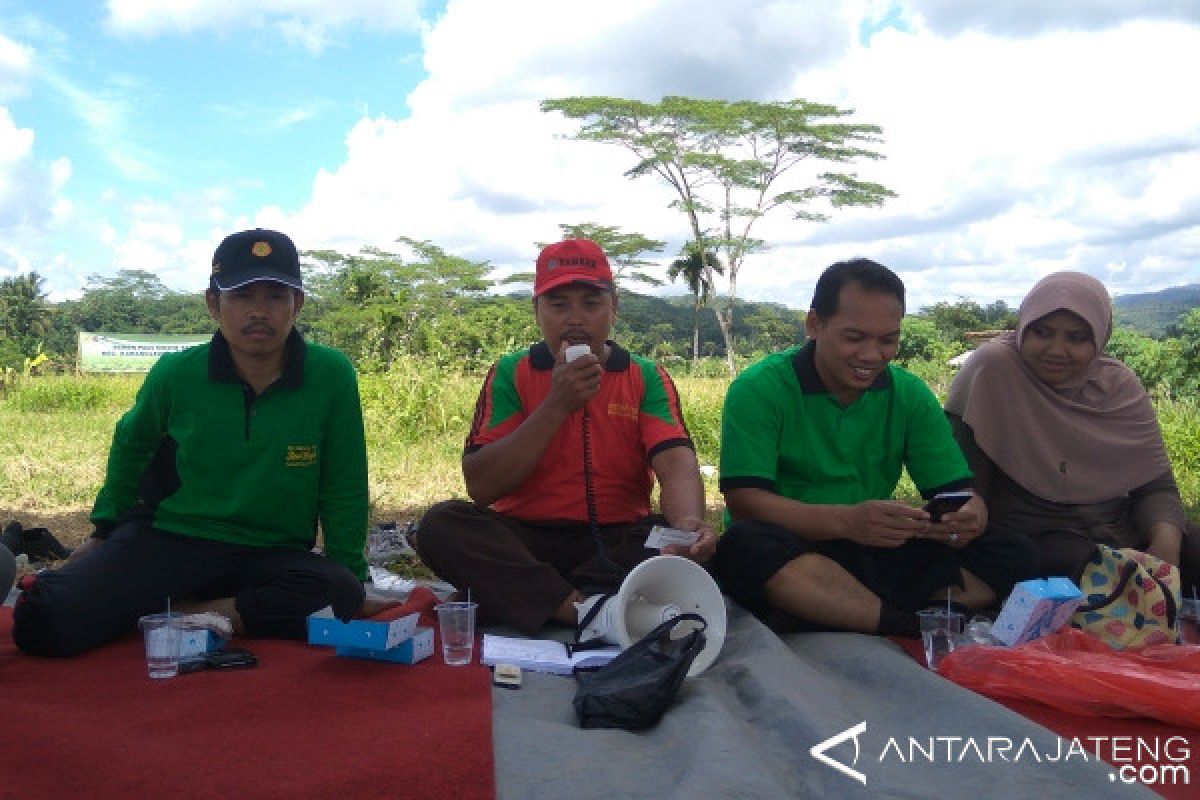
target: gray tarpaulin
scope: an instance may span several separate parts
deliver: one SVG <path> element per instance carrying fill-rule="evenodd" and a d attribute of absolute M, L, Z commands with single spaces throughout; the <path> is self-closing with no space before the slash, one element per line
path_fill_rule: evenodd
<path fill-rule="evenodd" d="M 1112 780 L 1113 769 L 1090 753 L 1083 754 L 1046 729 L 927 670 L 887 639 L 853 634 L 795 634 L 779 638 L 738 606 L 730 603 L 728 636 L 719 660 L 702 675 L 688 680 L 660 725 L 647 732 L 579 729 L 571 703 L 575 686 L 572 678 L 526 672 L 521 690 L 493 689 L 497 791 L 500 800 L 571 800 L 637 798 L 700 800 L 704 798 L 869 797 L 920 798 L 1061 798 L 1156 797 L 1146 789 Z M 866 784 L 812 757 L 809 748 L 863 723 L 866 729 L 828 749 L 827 756 L 866 777 Z"/>

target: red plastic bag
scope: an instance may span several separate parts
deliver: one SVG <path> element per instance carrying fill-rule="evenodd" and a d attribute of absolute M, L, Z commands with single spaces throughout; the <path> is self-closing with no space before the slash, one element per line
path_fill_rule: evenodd
<path fill-rule="evenodd" d="M 969 646 L 956 649 L 940 664 L 939 673 L 952 681 L 988 696 L 1036 700 L 1066 713 L 1110 717 L 1147 717 L 1186 727 L 1200 729 L 1200 646 L 1155 645 L 1135 650 L 1117 651 L 1093 636 L 1071 627 L 1016 647 Z"/>

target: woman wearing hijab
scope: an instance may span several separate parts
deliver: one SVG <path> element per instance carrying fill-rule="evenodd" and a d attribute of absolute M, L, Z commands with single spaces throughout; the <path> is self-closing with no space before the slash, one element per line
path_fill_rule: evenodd
<path fill-rule="evenodd" d="M 1150 398 L 1132 371 L 1118 360 L 1101 354 L 1112 332 L 1112 307 L 1108 292 L 1098 280 L 1076 271 L 1048 275 L 1034 286 L 1020 306 L 1017 330 L 997 336 L 974 352 L 952 383 L 945 410 L 989 509 L 989 527 L 1028 534 L 1037 545 L 1041 560 L 1039 574 L 1076 576 L 1097 543 L 1143 550 L 1181 567 L 1185 596 L 1200 582 L 1200 528 L 1187 520 Z"/>

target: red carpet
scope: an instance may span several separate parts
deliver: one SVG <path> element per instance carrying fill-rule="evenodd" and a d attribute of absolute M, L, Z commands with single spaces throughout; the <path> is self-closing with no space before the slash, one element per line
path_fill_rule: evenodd
<path fill-rule="evenodd" d="M 259 666 L 249 670 L 207 671 L 155 682 L 147 677 L 142 639 L 133 635 L 74 660 L 36 659 L 21 655 L 11 641 L 11 608 L 1 608 L 0 621 L 0 724 L 5 734 L 0 746 L 0 798 L 223 798 L 490 798 L 495 796 L 489 670 L 479 665 L 449 668 L 441 662 L 440 640 L 433 656 L 414 667 L 334 656 L 332 649 L 293 642 L 242 639 L 234 643 L 258 655 Z M 408 604 L 422 613 L 422 625 L 432 625 L 433 596 L 420 588 Z"/>
<path fill-rule="evenodd" d="M 1035 701 L 993 696 L 993 700 L 1052 731 L 1068 741 L 1078 739 L 1089 752 L 1096 752 L 1088 737 L 1104 737 L 1106 743 L 1099 755 L 1119 767 L 1109 756 L 1108 743 L 1119 737 L 1126 737 L 1136 746 L 1137 741 L 1164 744 L 1174 736 L 1174 745 L 1169 752 L 1177 754 L 1183 750 L 1179 741 L 1186 740 L 1186 751 L 1191 755 L 1186 764 L 1190 773 L 1188 785 L 1164 783 L 1147 787 L 1169 800 L 1195 800 L 1200 786 L 1200 735 L 1194 730 L 1146 718 L 1120 718 L 1088 716 L 1064 712 Z M 926 662 L 920 639 L 892 638 L 899 645 L 922 665 Z M 1132 763 L 1138 765 L 1149 763 L 1173 763 L 1162 759 L 1133 758 Z M 1200 685 L 1193 691 L 1200 692 Z"/>

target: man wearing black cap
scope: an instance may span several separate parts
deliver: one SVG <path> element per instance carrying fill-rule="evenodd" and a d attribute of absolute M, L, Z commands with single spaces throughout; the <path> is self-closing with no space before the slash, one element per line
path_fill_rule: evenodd
<path fill-rule="evenodd" d="M 694 451 L 673 382 L 662 368 L 625 350 L 609 338 L 618 305 L 610 267 L 602 249 L 592 241 L 571 239 L 545 247 L 536 262 L 533 309 L 543 341 L 501 358 L 490 370 L 479 398 L 461 464 L 471 502 L 452 500 L 433 506 L 420 521 L 417 552 L 434 571 L 478 602 L 482 619 L 509 624 L 530 635 L 550 620 L 575 625 L 589 593 L 614 590 L 628 571 L 657 552 L 645 549 L 647 534 L 655 522 L 701 534 L 695 545 L 663 548 L 665 552 L 707 562 L 717 544 L 713 527 L 704 520 L 704 492 Z M 655 477 L 659 482 L 661 516 L 651 516 L 651 492 Z"/>
<path fill-rule="evenodd" d="M 363 610 L 364 546 L 368 511 L 366 451 L 356 377 L 348 358 L 334 350 L 305 342 L 293 327 L 304 301 L 298 253 L 287 235 L 257 228 L 228 236 L 216 249 L 206 301 L 219 330 L 209 343 L 161 357 L 146 377 L 133 406 L 117 423 L 104 482 L 91 514 L 96 532 L 60 570 L 39 574 L 14 608 L 13 640 L 25 653 L 70 657 L 134 629 L 140 616 L 165 610 L 214 611 L 228 618 L 234 632 L 263 637 L 304 638 L 306 615 L 329 605 L 344 620 Z M 319 522 L 324 537 L 325 557 L 312 553 Z"/>

